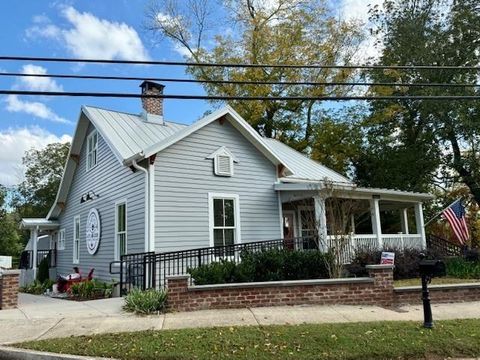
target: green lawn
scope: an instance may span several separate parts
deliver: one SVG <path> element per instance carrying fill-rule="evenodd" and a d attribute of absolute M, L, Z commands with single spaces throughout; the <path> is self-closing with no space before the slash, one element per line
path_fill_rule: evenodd
<path fill-rule="evenodd" d="M 465 283 L 469 283 L 480 282 L 480 279 L 465 279 L 450 277 L 443 277 L 441 278 L 433 278 L 431 284 L 433 285 L 452 284 Z M 393 282 L 395 287 L 408 286 L 420 286 L 421 282 L 420 278 L 414 278 L 412 279 L 397 280 Z"/>
<path fill-rule="evenodd" d="M 462 357 L 480 357 L 480 320 L 438 321 L 434 330 L 423 329 L 417 322 L 390 322 L 277 326 L 217 328 L 201 329 L 153 331 L 66 338 L 23 343 L 15 346 L 39 350 L 91 356 L 113 357 L 120 359 L 287 359 L 403 359 Z"/>

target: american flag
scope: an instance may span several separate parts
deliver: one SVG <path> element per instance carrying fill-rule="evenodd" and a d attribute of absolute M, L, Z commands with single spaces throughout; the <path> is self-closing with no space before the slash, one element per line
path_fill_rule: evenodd
<path fill-rule="evenodd" d="M 466 221 L 466 213 L 465 208 L 462 203 L 460 198 L 452 204 L 441 213 L 447 219 L 457 238 L 461 244 L 465 244 L 469 239 L 469 234 L 468 227 Z"/>

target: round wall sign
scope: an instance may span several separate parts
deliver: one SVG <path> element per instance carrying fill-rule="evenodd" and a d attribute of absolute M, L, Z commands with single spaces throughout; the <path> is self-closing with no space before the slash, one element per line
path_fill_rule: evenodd
<path fill-rule="evenodd" d="M 87 249 L 89 254 L 94 255 L 97 251 L 99 246 L 100 240 L 101 225 L 98 211 L 94 208 L 90 210 L 88 215 L 86 227 L 86 241 Z"/>

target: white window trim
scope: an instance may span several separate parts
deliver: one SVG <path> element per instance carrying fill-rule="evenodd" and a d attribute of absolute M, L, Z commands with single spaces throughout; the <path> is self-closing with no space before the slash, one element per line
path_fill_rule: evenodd
<path fill-rule="evenodd" d="M 81 226 L 80 215 L 78 215 L 74 217 L 73 224 L 73 231 L 72 244 L 73 246 L 72 251 L 72 255 L 73 259 L 72 260 L 73 264 L 79 264 L 80 260 L 80 245 L 81 241 L 80 237 L 81 231 Z M 75 244 L 76 240 L 76 223 L 78 219 L 79 224 L 78 245 L 78 253 L 76 253 L 76 248 Z"/>
<path fill-rule="evenodd" d="M 234 199 L 234 209 L 235 231 L 235 239 L 234 244 L 241 244 L 241 228 L 240 207 L 239 194 L 219 193 L 208 193 L 209 219 L 209 229 L 210 247 L 214 247 L 214 225 L 213 202 L 214 199 Z"/>
<path fill-rule="evenodd" d="M 114 241 L 114 258 L 115 262 L 120 260 L 118 244 L 117 238 L 119 233 L 118 232 L 118 206 L 124 204 L 125 204 L 125 241 L 126 253 L 128 253 L 128 206 L 127 199 L 121 199 L 123 200 L 116 201 L 115 204 L 115 219 L 114 224 L 115 222 Z"/>
<path fill-rule="evenodd" d="M 57 250 L 65 250 L 65 229 L 63 228 L 61 229 L 60 229 L 58 233 L 57 244 Z"/>
<path fill-rule="evenodd" d="M 97 166 L 98 162 L 98 131 L 93 129 L 87 137 L 87 144 L 86 148 L 87 152 L 86 159 L 86 170 L 87 172 L 91 170 Z M 96 152 L 95 163 L 95 165 L 89 167 L 89 153 L 90 155 L 89 148 L 89 143 L 95 134 L 97 135 L 96 138 L 96 140 L 94 148 Z"/>

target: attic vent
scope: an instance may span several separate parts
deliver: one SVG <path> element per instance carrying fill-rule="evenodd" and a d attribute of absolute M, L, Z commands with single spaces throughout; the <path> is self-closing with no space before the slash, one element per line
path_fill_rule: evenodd
<path fill-rule="evenodd" d="M 233 162 L 230 156 L 228 155 L 219 154 L 216 156 L 215 163 L 215 173 L 216 175 L 225 176 L 232 176 L 233 168 Z"/>
<path fill-rule="evenodd" d="M 218 176 L 233 176 L 234 170 L 234 163 L 238 163 L 237 160 L 227 147 L 222 146 L 214 152 L 205 159 L 213 159 L 214 167 L 214 174 Z"/>

